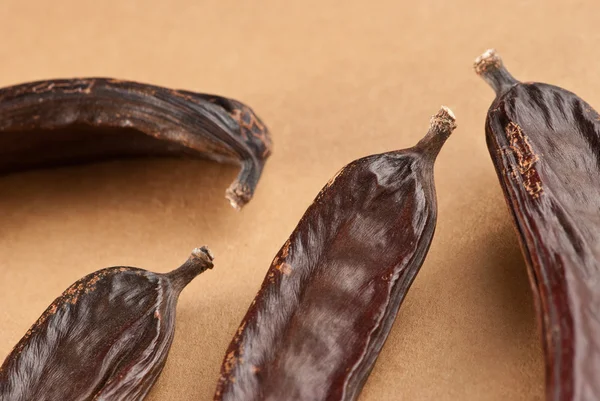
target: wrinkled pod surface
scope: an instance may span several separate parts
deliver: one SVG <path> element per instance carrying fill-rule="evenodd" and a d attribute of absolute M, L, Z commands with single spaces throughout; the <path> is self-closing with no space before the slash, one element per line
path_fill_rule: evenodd
<path fill-rule="evenodd" d="M 76 282 L 51 304 L 15 347 L 0 368 L 0 401 L 89 401 L 93 400 L 120 401 L 142 400 L 155 382 L 163 368 L 174 335 L 176 303 L 180 292 L 194 277 L 213 266 L 211 252 L 203 247 L 194 250 L 189 258 L 181 267 L 167 274 L 159 274 L 132 267 L 113 267 L 97 271 Z"/>
<path fill-rule="evenodd" d="M 272 147 L 268 129 L 249 107 L 237 101 L 218 96 L 171 89 L 134 82 L 103 78 L 85 78 L 32 82 L 0 89 L 0 174 L 35 168 L 82 163 L 124 157 L 155 156 L 182 156 L 206 158 L 221 162 L 240 164 L 241 172 L 225 193 L 231 204 L 238 209 L 244 206 L 252 197 Z"/>
<path fill-rule="evenodd" d="M 400 306 L 428 251 L 435 229 L 437 207 L 433 176 L 434 161 L 443 144 L 455 127 L 455 119 L 449 109 L 443 108 L 432 118 L 429 132 L 415 147 L 361 158 L 346 166 L 322 189 L 272 263 L 259 292 L 247 312 L 226 353 L 214 399 L 231 401 L 276 400 L 356 400 L 388 335 Z"/>
<path fill-rule="evenodd" d="M 546 364 L 546 398 L 553 401 L 590 400 L 600 399 L 600 264 L 600 117 L 592 107 L 573 93 L 558 87 L 541 83 L 517 81 L 505 68 L 501 59 L 494 50 L 488 50 L 475 61 L 475 70 L 496 91 L 496 98 L 490 107 L 486 122 L 486 138 L 490 154 L 517 230 L 527 265 L 542 333 Z"/>

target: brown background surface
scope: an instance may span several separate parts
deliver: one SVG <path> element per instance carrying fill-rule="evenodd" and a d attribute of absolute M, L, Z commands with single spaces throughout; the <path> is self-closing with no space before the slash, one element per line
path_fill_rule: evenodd
<path fill-rule="evenodd" d="M 593 105 L 600 105 L 598 1 L 586 1 L 366 1 L 232 1 L 39 1 L 1 0 L 0 11 L 0 86 L 53 77 L 108 76 L 230 96 L 249 103 L 270 126 L 276 146 L 254 199 L 240 214 L 231 209 L 222 195 L 238 169 L 201 161 L 155 160 L 121 161 L 0 177 L 0 360 L 5 356 L 49 303 L 72 282 L 95 269 L 115 265 L 133 265 L 163 273 L 179 265 L 196 245 L 208 244 L 216 255 L 216 267 L 195 280 L 183 293 L 179 303 L 176 337 L 165 369 L 149 400 L 210 400 L 224 352 L 272 259 L 320 188 L 341 166 L 360 156 L 413 145 L 425 133 L 429 117 L 444 103 L 455 111 L 459 126 L 439 156 L 435 171 L 439 205 L 438 229 L 428 257 L 403 306 L 360 400 L 541 400 L 543 393 L 543 363 L 524 264 L 485 144 L 483 123 L 494 92 L 471 71 L 472 60 L 488 47 L 496 47 L 517 79 L 551 82 L 576 92 Z"/>

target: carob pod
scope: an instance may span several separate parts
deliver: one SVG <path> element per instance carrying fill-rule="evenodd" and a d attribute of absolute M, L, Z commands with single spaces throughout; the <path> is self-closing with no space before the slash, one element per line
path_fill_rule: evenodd
<path fill-rule="evenodd" d="M 76 282 L 52 303 L 16 346 L 0 368 L 0 401 L 21 401 L 42 400 L 47 401 L 128 400 L 142 400 L 155 382 L 163 368 L 174 334 L 176 303 L 181 290 L 196 276 L 212 266 L 213 257 L 207 247 L 195 248 L 190 257 L 181 267 L 167 274 L 159 274 L 132 267 L 113 267 L 97 271 Z"/>
<path fill-rule="evenodd" d="M 489 110 L 486 122 L 486 138 L 489 151 L 517 230 L 526 262 L 541 328 L 546 362 L 546 400 L 600 400 L 600 252 L 600 116 L 584 101 L 572 93 L 558 87 L 541 83 L 519 82 L 506 70 L 501 59 L 494 50 L 488 50 L 475 61 L 474 70 L 487 81 L 496 92 L 496 97 Z"/>
<path fill-rule="evenodd" d="M 246 314 L 226 353 L 214 399 L 218 401 L 291 400 L 356 400 L 390 331 L 401 303 L 424 260 L 435 230 L 437 207 L 433 176 L 434 161 L 443 144 L 455 127 L 455 119 L 449 109 L 443 107 L 432 119 L 428 133 L 415 147 L 361 158 L 346 166 L 322 189 L 272 263 L 261 288 Z"/>
<path fill-rule="evenodd" d="M 241 170 L 237 178 L 227 190 L 226 195 L 233 207 L 238 209 L 244 206 L 252 197 L 266 160 L 271 152 L 271 140 L 267 128 L 249 107 L 237 101 L 218 96 L 171 89 L 128 81 L 102 78 L 37 81 L 0 89 L 0 174 L 34 168 L 81 163 L 127 156 L 189 156 L 206 158 L 221 162 L 240 164 Z"/>

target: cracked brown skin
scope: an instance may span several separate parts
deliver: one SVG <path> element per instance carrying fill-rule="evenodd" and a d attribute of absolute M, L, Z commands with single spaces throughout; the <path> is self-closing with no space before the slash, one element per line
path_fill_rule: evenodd
<path fill-rule="evenodd" d="M 205 247 L 195 249 L 191 256 L 181 267 L 167 274 L 159 274 L 132 267 L 116 267 L 100 270 L 77 281 L 52 303 L 14 348 L 0 368 L 0 401 L 83 401 L 100 400 L 123 401 L 142 400 L 155 382 L 163 368 L 173 339 L 177 299 L 182 289 L 196 276 L 212 266 L 212 255 Z"/>
<path fill-rule="evenodd" d="M 356 400 L 388 335 L 400 306 L 428 251 L 435 229 L 437 208 L 433 176 L 434 161 L 444 142 L 455 127 L 454 118 L 447 109 L 442 109 L 433 119 L 428 135 L 413 148 L 369 156 L 355 161 L 344 167 L 319 193 L 273 261 L 260 290 L 246 314 L 225 355 L 214 401 L 296 400 Z"/>
<path fill-rule="evenodd" d="M 595 400 L 600 399 L 600 235 L 600 128 L 599 115 L 584 101 L 572 93 L 558 87 L 541 83 L 522 83 L 512 77 L 494 51 L 488 51 L 476 61 L 475 70 L 495 89 L 496 97 L 489 110 L 486 122 L 486 137 L 488 148 L 516 227 L 527 265 L 541 329 L 546 363 L 546 399 L 550 401 Z"/>
<path fill-rule="evenodd" d="M 234 208 L 242 208 L 252 197 L 266 161 L 273 149 L 268 129 L 249 107 L 237 101 L 218 96 L 171 89 L 135 82 L 104 78 L 82 78 L 32 82 L 0 89 L 0 174 L 38 168 L 83 163 L 125 157 L 160 156 L 181 156 L 205 158 L 220 162 L 240 164 L 241 172 L 225 193 Z"/>

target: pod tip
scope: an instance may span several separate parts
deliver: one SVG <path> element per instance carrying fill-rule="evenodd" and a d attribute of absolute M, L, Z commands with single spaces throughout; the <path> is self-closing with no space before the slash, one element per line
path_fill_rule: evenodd
<path fill-rule="evenodd" d="M 206 262 L 210 265 L 209 268 L 212 268 L 212 263 L 214 259 L 214 256 L 210 250 L 210 249 L 205 246 L 203 246 L 198 248 L 194 248 L 191 254 L 191 257 L 195 259 L 199 259 Z"/>
<path fill-rule="evenodd" d="M 430 118 L 430 127 L 425 137 L 418 142 L 415 146 L 415 149 L 422 151 L 426 151 L 429 160 L 434 160 L 446 140 L 457 126 L 455 116 L 451 109 L 445 106 L 442 106 L 437 113 Z"/>
<path fill-rule="evenodd" d="M 474 69 L 477 74 L 480 75 L 484 73 L 490 69 L 498 69 L 502 67 L 503 63 L 501 58 L 498 54 L 495 49 L 489 49 L 475 59 L 474 64 Z"/>
<path fill-rule="evenodd" d="M 198 248 L 194 248 L 186 262 L 176 269 L 164 275 L 171 281 L 174 290 L 178 293 L 197 276 L 208 269 L 212 269 L 214 257 L 211 251 L 207 247 L 203 246 Z"/>
<path fill-rule="evenodd" d="M 235 182 L 227 189 L 225 197 L 229 200 L 231 206 L 235 209 L 239 211 L 250 200 L 252 196 L 252 192 L 248 186 Z"/>
<path fill-rule="evenodd" d="M 441 106 L 440 110 L 431 118 L 430 123 L 431 128 L 437 131 L 444 131 L 449 133 L 453 131 L 457 126 L 456 122 L 456 118 L 452 110 L 445 106 Z"/>

